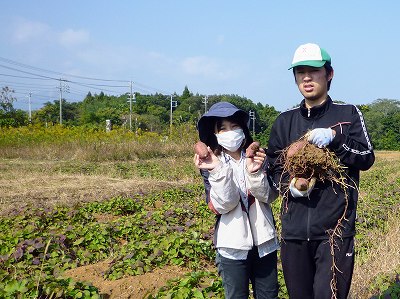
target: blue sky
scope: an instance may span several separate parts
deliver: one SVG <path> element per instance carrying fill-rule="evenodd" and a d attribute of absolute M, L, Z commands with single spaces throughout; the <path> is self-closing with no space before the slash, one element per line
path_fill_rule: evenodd
<path fill-rule="evenodd" d="M 133 81 L 133 90 L 145 94 L 153 94 L 157 92 L 181 94 L 186 85 L 191 92 L 203 95 L 232 94 L 246 97 L 256 103 L 269 104 L 282 112 L 297 104 L 301 99 L 289 68 L 295 49 L 301 44 L 309 42 L 318 43 L 330 53 L 335 73 L 330 93 L 333 99 L 355 104 L 368 104 L 379 98 L 399 99 L 400 33 L 400 2 L 396 0 L 380 1 L 269 1 L 265 0 L 243 1 L 225 0 L 181 1 L 175 0 L 117 1 L 83 0 L 57 1 L 53 0 L 29 1 L 3 0 L 0 12 L 0 87 L 9 86 L 14 89 L 17 100 L 15 107 L 27 110 L 28 94 L 32 91 L 32 109 L 39 109 L 44 102 L 58 100 L 59 93 L 57 77 L 69 80 L 69 92 L 62 95 L 69 101 L 81 101 L 90 89 L 91 93 L 121 94 L 129 91 L 129 81 Z"/>

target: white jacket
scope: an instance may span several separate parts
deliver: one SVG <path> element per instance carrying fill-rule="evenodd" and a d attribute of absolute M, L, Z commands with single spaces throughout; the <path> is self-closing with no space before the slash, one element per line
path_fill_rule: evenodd
<path fill-rule="evenodd" d="M 216 237 L 216 248 L 220 247 L 244 250 L 249 250 L 255 245 L 257 246 L 276 237 L 276 232 L 271 209 L 269 204 L 277 198 L 277 193 L 271 189 L 267 180 L 267 176 L 262 169 L 254 173 L 249 173 L 247 170 L 243 169 L 245 180 L 246 192 L 252 194 L 255 198 L 254 203 L 250 205 L 248 212 L 242 206 L 240 200 L 240 194 L 241 192 L 237 178 L 231 163 L 222 156 L 220 158 L 221 162 L 218 166 L 209 172 L 209 182 L 211 186 L 210 195 L 210 199 L 215 208 L 221 215 L 220 219 L 215 231 Z"/>

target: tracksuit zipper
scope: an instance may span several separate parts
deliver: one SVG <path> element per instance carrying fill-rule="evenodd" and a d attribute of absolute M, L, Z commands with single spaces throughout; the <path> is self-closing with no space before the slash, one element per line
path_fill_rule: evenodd
<path fill-rule="evenodd" d="M 308 205 L 307 210 L 307 241 L 310 241 L 310 209 Z"/>
<path fill-rule="evenodd" d="M 307 241 L 310 241 L 310 212 L 309 203 L 307 206 Z M 311 108 L 308 108 L 308 113 L 307 111 L 308 118 L 310 118 L 311 112 Z M 314 121 L 312 121 L 312 125 L 311 128 L 314 128 Z"/>

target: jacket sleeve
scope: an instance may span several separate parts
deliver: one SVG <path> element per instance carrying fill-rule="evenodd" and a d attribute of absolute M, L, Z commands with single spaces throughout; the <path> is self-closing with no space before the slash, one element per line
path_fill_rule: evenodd
<path fill-rule="evenodd" d="M 373 165 L 375 158 L 372 145 L 361 111 L 355 106 L 353 106 L 350 124 L 348 130 L 343 130 L 342 125 L 338 125 L 334 129 L 337 133 L 328 148 L 333 150 L 342 163 L 348 166 L 361 170 L 368 170 Z"/>
<path fill-rule="evenodd" d="M 271 187 L 267 175 L 262 168 L 260 170 L 254 173 L 246 172 L 246 183 L 251 194 L 261 202 L 270 203 L 276 199 L 278 195 L 277 191 Z"/>
<path fill-rule="evenodd" d="M 209 176 L 210 190 L 209 195 L 213 205 L 215 209 L 218 213 L 223 214 L 227 213 L 234 209 L 240 202 L 240 192 L 234 181 L 233 176 L 233 170 L 228 164 L 220 163 L 217 167 L 210 171 L 209 172 Z"/>
<path fill-rule="evenodd" d="M 210 199 L 210 194 L 211 186 L 209 182 L 209 172 L 208 170 L 200 169 L 200 173 L 203 178 L 203 182 L 205 190 L 205 196 L 206 196 L 205 200 L 207 204 L 209 203 Z"/>
<path fill-rule="evenodd" d="M 288 185 L 289 179 L 288 174 L 283 172 L 283 161 L 281 158 L 281 154 L 286 146 L 282 138 L 286 133 L 282 132 L 280 133 L 278 128 L 282 126 L 279 125 L 280 118 L 278 117 L 271 130 L 268 147 L 266 152 L 267 156 L 267 172 L 269 176 L 270 184 L 273 189 L 278 192 L 283 192 L 282 185 Z"/>

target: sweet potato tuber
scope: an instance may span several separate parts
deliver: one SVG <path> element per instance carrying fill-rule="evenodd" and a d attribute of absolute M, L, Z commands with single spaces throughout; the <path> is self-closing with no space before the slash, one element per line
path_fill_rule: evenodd
<path fill-rule="evenodd" d="M 303 178 L 297 178 L 294 185 L 298 190 L 303 191 L 307 190 L 308 188 L 309 183 L 307 179 Z"/>
<path fill-rule="evenodd" d="M 207 158 L 209 154 L 208 149 L 206 144 L 200 141 L 198 141 L 194 146 L 195 153 L 198 154 L 201 159 L 203 159 Z"/>
<path fill-rule="evenodd" d="M 256 141 L 254 141 L 254 142 L 250 144 L 248 148 L 246 150 L 246 156 L 247 158 L 251 158 L 255 156 L 256 152 L 258 151 L 260 147 L 260 143 Z"/>
<path fill-rule="evenodd" d="M 302 140 L 297 141 L 291 144 L 288 149 L 287 152 L 287 157 L 289 158 L 293 156 L 300 150 L 304 148 L 307 143 L 307 141 L 306 139 L 302 139 Z"/>
<path fill-rule="evenodd" d="M 313 177 L 309 180 L 305 178 L 296 178 L 294 185 L 299 191 L 305 191 L 313 188 L 316 182 L 316 178 L 314 177 Z"/>

